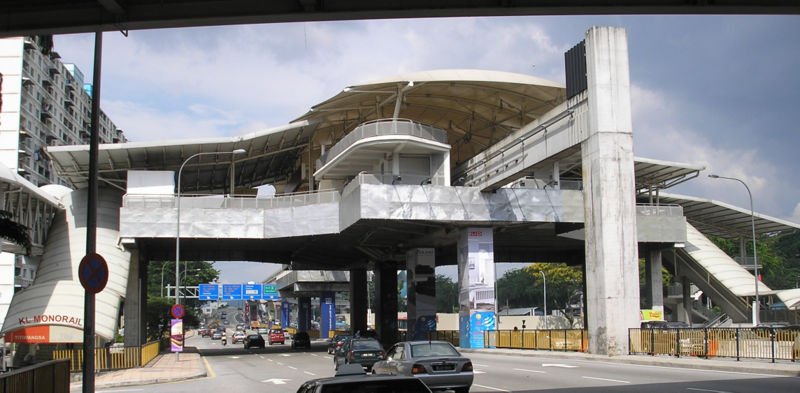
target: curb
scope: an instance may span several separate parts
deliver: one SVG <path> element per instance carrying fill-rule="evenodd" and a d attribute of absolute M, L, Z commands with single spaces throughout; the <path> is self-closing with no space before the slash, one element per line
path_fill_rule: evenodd
<path fill-rule="evenodd" d="M 779 363 L 755 363 L 750 362 L 744 363 L 738 362 L 732 359 L 723 361 L 710 359 L 696 358 L 689 359 L 677 358 L 644 357 L 625 355 L 627 356 L 606 356 L 589 354 L 562 352 L 550 352 L 514 350 L 502 351 L 479 349 L 458 349 L 463 353 L 478 353 L 502 356 L 516 356 L 539 357 L 586 360 L 642 365 L 707 370 L 733 372 L 753 373 L 796 377 L 800 376 L 800 365 L 793 363 L 789 364 Z"/>

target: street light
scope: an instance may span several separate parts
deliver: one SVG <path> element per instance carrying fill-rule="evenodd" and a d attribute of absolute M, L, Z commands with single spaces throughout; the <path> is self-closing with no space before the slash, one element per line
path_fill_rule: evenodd
<path fill-rule="evenodd" d="M 247 153 L 245 149 L 237 149 L 236 150 L 225 152 L 200 152 L 190 156 L 184 160 L 180 167 L 178 172 L 176 200 L 177 213 L 176 242 L 175 277 L 176 286 L 175 297 L 175 304 L 180 305 L 180 276 L 179 272 L 180 250 L 180 225 L 181 177 L 184 166 L 192 159 L 203 155 L 211 155 L 230 154 L 234 155 Z M 176 351 L 176 358 L 178 354 Z"/>
<path fill-rule="evenodd" d="M 164 278 L 163 280 L 164 274 L 164 268 L 169 265 L 167 263 L 163 263 L 161 271 L 161 296 L 163 299 L 164 295 Z"/>
<path fill-rule="evenodd" d="M 546 302 L 547 302 L 546 281 L 546 276 L 544 272 L 543 271 L 539 271 L 541 274 L 543 278 L 544 292 L 544 314 L 545 330 L 548 330 L 547 311 L 547 307 Z"/>
<path fill-rule="evenodd" d="M 751 224 L 753 248 L 754 266 L 755 292 L 754 314 L 753 319 L 753 325 L 756 326 L 759 324 L 760 313 L 759 290 L 758 286 L 759 280 L 758 265 L 756 245 L 756 237 L 754 219 L 753 197 L 749 188 L 745 182 L 737 178 L 720 176 L 713 174 L 709 174 L 708 177 L 716 179 L 724 179 L 737 181 L 743 185 L 747 190 L 750 202 L 751 218 Z M 747 256 L 744 254 L 743 259 Z"/>

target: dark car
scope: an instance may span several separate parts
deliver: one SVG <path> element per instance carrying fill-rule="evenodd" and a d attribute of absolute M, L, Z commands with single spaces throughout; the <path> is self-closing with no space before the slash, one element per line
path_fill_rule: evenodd
<path fill-rule="evenodd" d="M 291 348 L 295 349 L 298 348 L 306 348 L 311 349 L 311 342 L 310 337 L 307 332 L 303 331 L 298 331 L 294 336 L 292 341 Z"/>
<path fill-rule="evenodd" d="M 373 364 L 378 361 L 384 359 L 385 353 L 381 344 L 376 340 L 372 338 L 353 338 L 346 341 L 342 349 L 336 352 L 334 356 L 334 363 L 337 371 L 340 365 L 347 364 L 358 364 L 367 369 L 368 371 L 372 369 Z"/>
<path fill-rule="evenodd" d="M 349 366 L 342 366 L 335 377 L 322 378 L 306 381 L 297 391 L 297 393 L 351 393 L 355 392 L 362 393 L 431 393 L 430 389 L 417 378 L 402 376 L 365 375 L 362 368 L 357 365 L 351 365 Z"/>
<path fill-rule="evenodd" d="M 334 354 L 337 348 L 340 348 L 346 340 L 352 336 L 348 335 L 342 334 L 338 334 L 331 338 L 328 344 L 328 348 L 327 350 L 328 354 Z"/>
<path fill-rule="evenodd" d="M 376 362 L 373 367 L 373 373 L 380 374 L 414 376 L 420 379 L 432 390 L 438 390 L 442 389 L 453 390 L 457 393 L 467 393 L 472 385 L 474 376 L 472 363 L 469 359 L 461 355 L 451 343 L 443 341 L 412 341 L 396 343 L 388 352 L 385 360 Z"/>
<path fill-rule="evenodd" d="M 244 340 L 244 349 L 255 348 L 265 348 L 265 341 L 261 335 L 257 334 L 249 334 Z"/>

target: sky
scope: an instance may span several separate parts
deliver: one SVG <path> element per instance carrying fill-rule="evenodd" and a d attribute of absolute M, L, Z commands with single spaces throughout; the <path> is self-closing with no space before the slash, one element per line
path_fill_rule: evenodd
<path fill-rule="evenodd" d="M 621 26 L 628 35 L 635 156 L 706 166 L 699 177 L 667 192 L 710 198 L 749 209 L 748 193 L 738 182 L 706 178 L 710 173 L 742 179 L 753 192 L 754 211 L 800 224 L 800 131 L 795 119 L 800 107 L 800 16 L 540 16 L 518 17 L 409 19 L 295 23 L 129 31 L 128 38 L 117 32 L 104 33 L 101 96 L 101 106 L 131 142 L 187 138 L 240 135 L 288 123 L 347 86 L 405 72 L 449 68 L 494 70 L 528 74 L 565 84 L 563 53 L 580 41 L 591 26 Z M 54 36 L 55 48 L 64 62 L 76 64 L 91 82 L 94 34 Z M 224 282 L 242 282 L 265 276 L 279 265 L 219 262 Z M 498 277 L 508 267 L 498 265 Z"/>

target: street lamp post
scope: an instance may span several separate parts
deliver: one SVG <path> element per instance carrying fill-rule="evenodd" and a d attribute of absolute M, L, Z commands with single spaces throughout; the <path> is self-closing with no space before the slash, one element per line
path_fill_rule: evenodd
<path fill-rule="evenodd" d="M 758 289 L 759 278 L 756 241 L 756 236 L 754 220 L 754 211 L 752 194 L 749 188 L 745 182 L 737 178 L 720 176 L 713 174 L 709 174 L 708 177 L 716 179 L 724 179 L 737 181 L 745 187 L 748 193 L 750 203 L 751 217 L 751 224 L 753 248 L 754 266 L 755 292 L 755 300 L 753 308 L 753 325 L 756 326 L 759 324 L 760 314 L 759 287 Z M 743 260 L 747 256 L 743 255 Z"/>
<path fill-rule="evenodd" d="M 204 155 L 233 154 L 231 155 L 243 154 L 247 151 L 243 149 L 236 149 L 236 150 L 224 152 L 200 152 L 192 155 L 185 159 L 179 168 L 177 180 L 176 206 L 177 210 L 176 245 L 175 274 L 175 280 L 176 284 L 175 293 L 175 304 L 180 305 L 180 267 L 179 263 L 180 259 L 180 221 L 181 181 L 182 170 L 187 163 L 194 158 Z M 176 359 L 178 356 L 179 352 L 176 352 Z"/>
<path fill-rule="evenodd" d="M 547 311 L 547 307 L 546 302 L 547 302 L 546 281 L 546 276 L 544 272 L 543 271 L 539 271 L 541 274 L 543 278 L 544 294 L 544 314 L 545 330 L 548 330 Z"/>
<path fill-rule="evenodd" d="M 163 299 L 164 295 L 164 268 L 169 265 L 167 263 L 163 263 L 161 271 L 161 296 Z"/>

